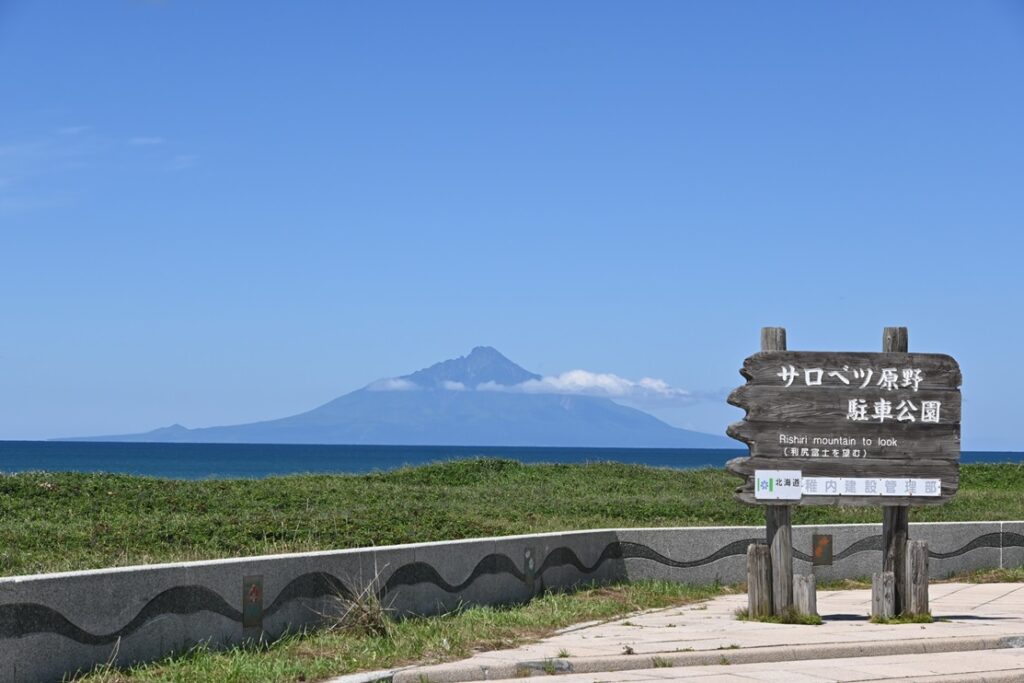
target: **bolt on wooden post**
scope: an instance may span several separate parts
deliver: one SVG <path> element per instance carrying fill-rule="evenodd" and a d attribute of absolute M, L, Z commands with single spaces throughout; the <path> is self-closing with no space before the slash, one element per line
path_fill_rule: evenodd
<path fill-rule="evenodd" d="M 883 570 L 877 581 L 880 602 L 893 601 L 892 607 L 878 607 L 881 613 L 899 614 L 927 604 L 927 549 L 916 546 L 910 572 L 907 557 L 907 512 L 910 505 L 936 505 L 949 501 L 959 488 L 961 373 L 955 358 L 942 354 L 908 353 L 907 328 L 885 328 L 882 352 L 830 352 L 789 351 L 783 328 L 764 328 L 761 333 L 761 351 L 745 359 L 741 372 L 747 383 L 730 393 L 729 403 L 744 409 L 745 419 L 728 427 L 727 434 L 747 444 L 750 455 L 728 461 L 726 468 L 746 481 L 736 491 L 736 499 L 747 504 L 765 506 L 766 530 L 771 565 L 772 611 L 779 615 L 793 606 L 791 506 L 796 505 L 878 506 L 883 508 Z M 800 580 L 803 593 L 814 583 Z M 810 601 L 800 596 L 805 610 Z"/>

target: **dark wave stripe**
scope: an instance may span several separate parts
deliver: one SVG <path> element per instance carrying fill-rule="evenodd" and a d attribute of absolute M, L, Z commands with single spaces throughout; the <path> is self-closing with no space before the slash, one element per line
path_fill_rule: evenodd
<path fill-rule="evenodd" d="M 976 549 L 981 548 L 1019 547 L 1024 546 L 1024 536 L 1011 532 L 992 532 L 975 538 L 957 550 L 944 553 L 929 550 L 929 556 L 938 559 L 945 559 L 959 556 Z"/>
<path fill-rule="evenodd" d="M 132 634 L 153 618 L 168 614 L 188 615 L 205 611 L 216 613 L 239 623 L 242 619 L 241 612 L 233 608 L 218 594 L 202 586 L 184 586 L 166 590 L 147 603 L 131 621 L 117 631 L 103 634 L 94 634 L 77 626 L 55 609 L 35 603 L 17 603 L 0 606 L 0 639 L 18 637 L 39 633 L 53 633 L 87 645 L 107 645 Z M 264 616 L 271 616 L 289 602 L 302 598 L 311 599 L 328 596 L 351 596 L 351 592 L 338 577 L 322 572 L 303 574 L 289 582 L 264 612 Z"/>
<path fill-rule="evenodd" d="M 424 562 L 414 562 L 398 568 L 378 592 L 381 596 L 401 586 L 410 586 L 422 583 L 430 583 L 449 593 L 461 592 L 483 575 L 509 574 L 523 583 L 528 578 L 511 559 L 502 554 L 489 554 L 480 561 L 465 580 L 458 584 L 450 584 L 441 576 L 433 566 Z"/>
<path fill-rule="evenodd" d="M 220 595 L 205 587 L 192 585 L 172 588 L 162 592 L 147 603 L 132 620 L 116 631 L 102 634 L 93 634 L 77 626 L 55 609 L 35 603 L 14 603 L 0 606 L 0 639 L 21 637 L 38 633 L 54 633 L 86 645 L 100 645 L 112 643 L 131 634 L 147 622 L 158 616 L 169 614 L 187 615 L 205 611 L 216 613 L 234 621 L 241 622 L 242 618 L 241 612 L 231 607 Z"/>
<path fill-rule="evenodd" d="M 749 538 L 731 542 L 709 555 L 702 558 L 687 561 L 673 560 L 644 545 L 630 542 L 620 542 L 621 549 L 623 559 L 630 559 L 635 558 L 651 560 L 663 565 L 675 568 L 690 568 L 702 566 L 730 556 L 746 554 L 748 546 L 752 543 L 764 543 L 764 538 Z"/>
<path fill-rule="evenodd" d="M 883 539 L 882 534 L 861 538 L 833 556 L 833 562 L 837 562 L 847 557 L 861 552 L 872 551 L 876 551 L 881 552 Z"/>
<path fill-rule="evenodd" d="M 589 574 L 595 572 L 608 560 L 619 560 L 624 559 L 623 544 L 619 542 L 612 542 L 605 546 L 600 555 L 593 565 L 588 566 L 583 563 L 573 549 L 563 546 L 554 549 L 548 553 L 537 572 L 537 576 L 541 577 L 550 569 L 567 566 L 571 566 L 583 574 Z"/>
<path fill-rule="evenodd" d="M 1013 532 L 1002 532 L 1003 540 L 1002 547 L 1024 547 L 1024 535 Z"/>
<path fill-rule="evenodd" d="M 938 559 L 948 559 L 962 555 L 979 548 L 1024 547 L 1024 535 L 1012 532 L 993 532 L 978 536 L 960 548 L 947 552 L 940 552 L 929 549 L 929 556 Z M 858 540 L 834 556 L 834 563 L 854 554 L 866 551 L 882 551 L 883 535 L 875 535 Z M 797 555 L 796 550 L 793 555 Z M 811 559 L 808 555 L 807 560 Z"/>
<path fill-rule="evenodd" d="M 689 561 L 674 560 L 642 544 L 630 542 L 613 542 L 608 544 L 594 563 L 590 565 L 583 563 L 572 548 L 563 546 L 554 549 L 548 553 L 537 572 L 537 577 L 542 577 L 548 570 L 558 567 L 571 566 L 581 573 L 590 574 L 596 571 L 608 560 L 639 559 L 651 560 L 663 565 L 678 568 L 690 568 L 705 565 L 726 557 L 745 554 L 748 545 L 761 539 L 745 539 L 730 543 L 705 557 Z M 524 583 L 528 578 L 511 559 L 502 554 L 490 554 L 480 561 L 465 580 L 457 584 L 452 584 L 445 580 L 432 565 L 421 562 L 415 562 L 401 567 L 395 571 L 380 591 L 381 595 L 401 586 L 409 586 L 421 583 L 429 583 L 449 593 L 460 592 L 472 584 L 482 575 L 508 574 Z"/>
<path fill-rule="evenodd" d="M 338 578 L 331 574 L 324 572 L 314 572 L 301 575 L 288 583 L 269 606 L 264 609 L 264 617 L 272 616 L 286 604 L 297 599 L 315 599 L 323 597 L 337 597 L 341 599 L 348 599 L 353 597 L 353 592 Z"/>

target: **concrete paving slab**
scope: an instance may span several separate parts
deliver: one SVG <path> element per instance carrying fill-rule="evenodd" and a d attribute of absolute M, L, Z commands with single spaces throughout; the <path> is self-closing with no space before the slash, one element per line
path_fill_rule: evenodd
<path fill-rule="evenodd" d="M 848 667 L 851 671 L 855 671 L 863 676 L 863 680 L 884 680 L 888 677 L 893 677 L 895 673 L 893 665 L 886 657 L 878 657 L 878 663 L 862 663 Z M 937 673 L 922 666 L 915 666 L 909 663 L 900 665 L 899 674 L 902 678 L 923 677 L 933 675 Z"/>
<path fill-rule="evenodd" d="M 766 681 L 778 683 L 828 683 L 831 679 L 827 677 L 814 675 L 806 672 L 780 671 L 772 669 L 765 671 L 749 671 L 742 674 L 746 678 L 761 681 Z"/>
<path fill-rule="evenodd" d="M 837 667 L 831 661 L 826 664 L 816 660 L 812 660 L 809 665 L 801 669 L 801 673 L 816 677 L 820 680 L 841 683 L 860 681 L 864 678 L 863 674 L 855 670 Z M 789 674 L 795 673 L 790 670 Z"/>

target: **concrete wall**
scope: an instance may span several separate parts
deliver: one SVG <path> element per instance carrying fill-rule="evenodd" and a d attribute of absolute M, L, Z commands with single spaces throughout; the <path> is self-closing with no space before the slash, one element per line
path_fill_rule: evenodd
<path fill-rule="evenodd" d="M 205 642 L 220 648 L 251 638 L 275 638 L 284 632 L 318 624 L 335 605 L 335 597 L 371 587 L 400 614 L 431 614 L 465 605 L 522 602 L 545 590 L 565 589 L 584 583 L 647 579 L 665 579 L 694 583 L 744 581 L 746 545 L 765 537 L 761 527 L 707 527 L 583 531 L 110 569 L 0 579 L 0 680 L 7 682 L 60 680 L 65 674 L 113 660 L 120 664 L 147 661 Z M 910 537 L 929 541 L 931 575 L 938 578 L 967 569 L 1024 566 L 1024 522 L 911 524 Z M 879 569 L 881 561 L 881 525 L 825 525 L 794 527 L 795 572 L 816 574 L 820 580 L 864 577 Z M 813 534 L 831 534 L 832 565 L 811 567 Z"/>

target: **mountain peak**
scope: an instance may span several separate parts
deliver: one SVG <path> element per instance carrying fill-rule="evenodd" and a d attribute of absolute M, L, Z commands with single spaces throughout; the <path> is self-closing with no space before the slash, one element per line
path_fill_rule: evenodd
<path fill-rule="evenodd" d="M 477 346 L 466 356 L 448 360 L 399 378 L 390 378 L 338 397 L 305 413 L 263 422 L 229 426 L 188 429 L 176 424 L 143 434 L 95 437 L 86 440 L 101 441 L 143 441 L 193 443 L 285 443 L 501 446 L 530 446 L 698 448 L 725 448 L 734 445 L 724 437 L 701 434 L 672 427 L 651 415 L 597 396 L 571 396 L 523 391 L 469 391 L 487 383 L 508 387 L 542 378 L 520 367 L 491 346 Z"/>
<path fill-rule="evenodd" d="M 515 385 L 530 380 L 540 380 L 541 376 L 530 372 L 510 360 L 493 347 L 487 346 L 477 346 L 466 356 L 444 361 L 400 378 L 424 387 L 445 387 L 455 383 L 470 389 L 489 382 L 505 386 Z"/>

